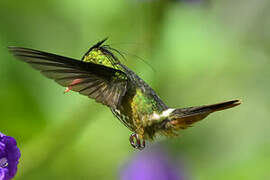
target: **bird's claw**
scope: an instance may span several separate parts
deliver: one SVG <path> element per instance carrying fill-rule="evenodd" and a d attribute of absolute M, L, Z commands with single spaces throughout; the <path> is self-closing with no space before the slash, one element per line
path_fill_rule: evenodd
<path fill-rule="evenodd" d="M 133 133 L 129 136 L 131 137 L 129 138 L 131 146 L 137 149 L 141 150 L 145 148 L 145 140 L 139 137 L 139 135 L 135 133 Z"/>

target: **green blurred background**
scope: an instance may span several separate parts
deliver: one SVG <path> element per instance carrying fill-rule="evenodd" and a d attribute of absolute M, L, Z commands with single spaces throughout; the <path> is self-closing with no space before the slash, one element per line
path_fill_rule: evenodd
<path fill-rule="evenodd" d="M 196 2 L 163 0 L 159 1 L 127 0 L 79 0 L 75 1 L 57 0 L 45 0 L 41 1 L 29 0 L 0 0 L 0 93 L 1 107 L 0 131 L 17 139 L 22 154 L 16 179 L 35 180 L 52 179 L 118 179 L 121 168 L 137 151 L 131 148 L 128 139 L 131 132 L 115 119 L 109 109 L 85 97 L 73 92 L 62 94 L 65 88 L 44 77 L 24 63 L 18 61 L 8 53 L 6 46 L 22 46 L 46 51 L 80 59 L 90 46 L 105 37 L 109 37 L 108 44 L 128 54 L 123 62 L 136 72 L 152 86 L 168 106 L 175 107 L 183 107 L 207 104 L 238 98 L 244 102 L 239 107 L 211 115 L 205 120 L 182 132 L 180 137 L 157 141 L 169 150 L 170 156 L 177 160 L 184 168 L 187 179 L 204 180 L 243 179 L 247 180 L 270 179 L 270 79 L 270 2 L 266 0 L 244 0 L 202 1 Z M 143 58 L 151 67 L 139 59 L 135 55 Z"/>

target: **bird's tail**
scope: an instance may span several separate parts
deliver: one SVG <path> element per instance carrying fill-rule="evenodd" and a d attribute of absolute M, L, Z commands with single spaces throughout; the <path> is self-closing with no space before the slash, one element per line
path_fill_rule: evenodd
<path fill-rule="evenodd" d="M 190 125 L 203 119 L 211 113 L 218 111 L 224 110 L 230 108 L 237 106 L 241 104 L 241 101 L 239 100 L 232 100 L 230 101 L 224 102 L 210 105 L 206 105 L 202 106 L 177 109 L 176 109 L 170 113 L 169 118 L 169 124 L 172 128 L 174 130 L 184 129 L 190 126 Z"/>

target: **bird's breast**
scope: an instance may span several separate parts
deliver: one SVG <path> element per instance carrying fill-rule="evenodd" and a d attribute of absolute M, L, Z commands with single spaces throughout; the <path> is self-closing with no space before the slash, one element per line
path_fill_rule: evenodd
<path fill-rule="evenodd" d="M 143 136 L 145 136 L 151 130 L 151 134 L 155 132 L 153 128 L 151 128 L 152 123 L 156 121 L 157 122 L 160 116 L 161 110 L 158 108 L 157 103 L 154 98 L 146 94 L 139 88 L 138 88 L 131 94 L 127 94 L 123 97 L 122 102 L 118 109 L 112 110 L 115 116 L 125 125 L 132 131 Z"/>

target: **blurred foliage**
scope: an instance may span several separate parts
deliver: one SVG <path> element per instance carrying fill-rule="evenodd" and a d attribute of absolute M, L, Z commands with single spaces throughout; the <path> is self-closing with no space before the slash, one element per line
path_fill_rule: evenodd
<path fill-rule="evenodd" d="M 243 104 L 237 108 L 214 114 L 194 127 L 182 132 L 180 137 L 162 141 L 170 150 L 171 154 L 184 165 L 189 179 L 203 180 L 242 179 L 248 180 L 269 178 L 270 156 L 270 118 L 270 85 L 269 81 L 270 73 L 270 2 L 266 0 L 253 1 L 249 0 L 200 1 L 196 2 L 163 0 L 149 1 L 136 0 L 114 1 L 79 0 L 75 1 L 53 0 L 36 1 L 32 0 L 0 0 L 0 75 L 1 79 L 0 88 L 1 109 L 0 132 L 16 137 L 18 144 L 23 152 L 16 179 L 40 179 L 118 179 L 119 168 L 136 151 L 129 146 L 128 138 L 130 133 L 111 113 L 109 109 L 97 104 L 92 100 L 74 93 L 63 94 L 64 88 L 45 78 L 25 64 L 17 61 L 7 51 L 7 46 L 22 46 L 46 51 L 79 59 L 88 48 L 96 42 L 108 36 L 110 45 L 128 54 L 126 64 L 150 84 L 169 106 L 179 107 L 208 104 L 230 99 L 239 98 L 243 100 Z M 154 72 L 144 63 L 133 55 L 135 54 L 146 60 L 156 71 Z"/>

